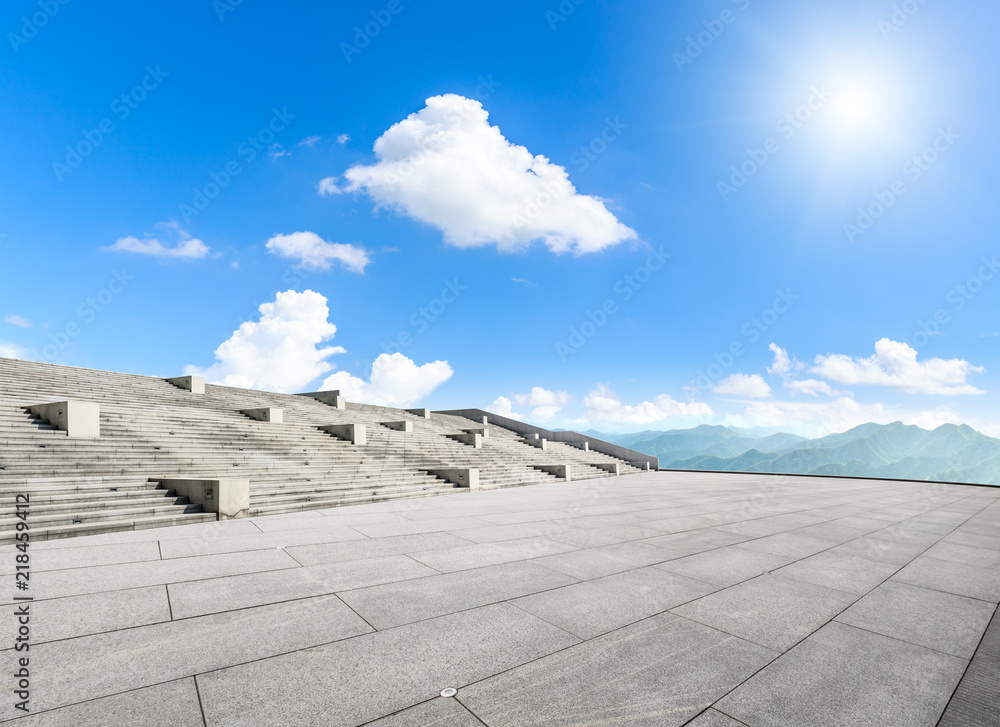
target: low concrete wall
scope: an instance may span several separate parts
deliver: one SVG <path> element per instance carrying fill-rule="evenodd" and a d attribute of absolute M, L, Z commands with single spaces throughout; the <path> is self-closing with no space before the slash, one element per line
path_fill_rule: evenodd
<path fill-rule="evenodd" d="M 482 449 L 482 440 L 483 438 L 481 434 L 469 432 L 464 432 L 459 434 L 451 434 L 445 435 L 449 438 L 477 449 Z"/>
<path fill-rule="evenodd" d="M 354 423 L 350 424 L 335 424 L 319 426 L 318 429 L 326 432 L 340 439 L 349 441 L 353 444 L 361 446 L 366 445 L 366 425 L 362 423 Z"/>
<path fill-rule="evenodd" d="M 405 432 L 413 432 L 413 422 L 408 420 L 404 421 L 380 422 L 381 425 L 390 429 Z"/>
<path fill-rule="evenodd" d="M 173 490 L 180 496 L 188 498 L 192 503 L 201 505 L 204 511 L 217 514 L 219 520 L 225 520 L 249 517 L 250 493 L 250 481 L 246 479 L 223 478 L 217 479 L 202 479 L 169 477 L 167 478 L 149 478 L 153 482 L 158 482 L 164 489 Z"/>
<path fill-rule="evenodd" d="M 283 408 L 267 407 L 269 408 L 262 408 L 241 410 L 242 414 L 254 420 L 272 423 L 283 423 Z"/>
<path fill-rule="evenodd" d="M 69 438 L 88 439 L 95 439 L 100 437 L 100 405 L 95 402 L 69 400 L 67 401 L 26 406 L 26 410 L 61 430 L 66 431 Z"/>
<path fill-rule="evenodd" d="M 462 430 L 467 433 L 471 433 L 480 434 L 483 438 L 487 438 L 490 436 L 489 429 L 485 427 L 477 428 L 466 429 Z"/>
<path fill-rule="evenodd" d="M 588 442 L 590 450 L 612 456 L 642 469 L 658 470 L 658 458 L 630 449 L 572 431 L 551 431 L 527 423 L 490 413 L 480 409 L 461 409 L 435 412 L 441 414 L 462 416 L 477 422 L 486 416 L 492 425 L 499 426 L 523 435 L 537 434 L 541 437 L 553 441 L 565 442 L 570 444 Z"/>
<path fill-rule="evenodd" d="M 531 467 L 553 475 L 557 477 L 564 478 L 567 482 L 572 481 L 571 476 L 571 465 L 567 464 L 551 465 L 540 465 L 532 464 Z"/>
<path fill-rule="evenodd" d="M 620 466 L 618 462 L 607 462 L 603 463 L 587 463 L 591 466 L 608 472 L 614 475 L 620 475 Z"/>
<path fill-rule="evenodd" d="M 530 437 L 523 440 L 524 443 L 542 450 L 547 450 L 547 440 L 542 438 L 530 438 Z"/>
<path fill-rule="evenodd" d="M 296 394 L 299 396 L 309 397 L 340 410 L 346 409 L 346 401 L 338 389 L 332 391 L 310 392 Z"/>
<path fill-rule="evenodd" d="M 480 486 L 479 473 L 478 468 L 445 468 L 441 469 L 422 470 L 434 476 L 439 477 L 460 487 L 467 488 L 471 490 L 478 490 Z"/>
<path fill-rule="evenodd" d="M 196 394 L 205 394 L 205 382 L 203 377 L 199 376 L 183 376 L 165 379 L 167 382 L 179 388 L 184 389 Z"/>
<path fill-rule="evenodd" d="M 429 409 L 424 408 L 422 409 L 405 409 L 406 412 L 417 416 L 426 419 L 430 419 L 431 413 Z"/>
<path fill-rule="evenodd" d="M 589 451 L 590 447 L 589 441 L 584 441 L 582 442 L 568 442 L 569 445 L 584 451 Z"/>

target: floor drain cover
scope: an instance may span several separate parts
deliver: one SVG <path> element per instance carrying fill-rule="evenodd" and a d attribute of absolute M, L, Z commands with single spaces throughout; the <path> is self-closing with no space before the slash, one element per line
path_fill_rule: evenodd
<path fill-rule="evenodd" d="M 454 697 L 457 693 L 457 689 L 453 688 L 445 688 L 440 694 L 440 696 L 445 697 Z"/>

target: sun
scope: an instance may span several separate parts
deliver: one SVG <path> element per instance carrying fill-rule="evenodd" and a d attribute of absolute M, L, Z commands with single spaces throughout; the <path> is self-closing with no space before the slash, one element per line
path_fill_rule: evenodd
<path fill-rule="evenodd" d="M 876 95 L 868 87 L 857 85 L 845 85 L 835 89 L 833 97 L 833 110 L 840 125 L 855 129 L 863 129 L 877 124 L 879 119 L 878 107 L 879 101 Z"/>

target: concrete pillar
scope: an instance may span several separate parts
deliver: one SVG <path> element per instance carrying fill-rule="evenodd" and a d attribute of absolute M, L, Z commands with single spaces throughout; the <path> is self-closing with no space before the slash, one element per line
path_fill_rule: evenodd
<path fill-rule="evenodd" d="M 597 468 L 608 472 L 614 475 L 620 475 L 620 467 L 619 463 L 615 462 L 609 463 L 588 463 L 592 466 Z"/>
<path fill-rule="evenodd" d="M 488 428 L 482 427 L 484 428 L 476 428 L 464 429 L 463 431 L 467 433 L 475 433 L 480 434 L 483 438 L 487 438 L 490 436 Z"/>
<path fill-rule="evenodd" d="M 529 438 L 522 441 L 525 442 L 524 443 L 542 450 L 547 450 L 547 440 L 539 438 Z"/>
<path fill-rule="evenodd" d="M 205 386 L 204 377 L 193 375 L 166 379 L 167 382 L 179 388 L 190 391 L 195 394 L 205 394 Z"/>
<path fill-rule="evenodd" d="M 315 399 L 334 408 L 342 410 L 346 409 L 346 401 L 338 389 L 333 391 L 310 392 L 297 395 Z"/>
<path fill-rule="evenodd" d="M 430 415 L 431 413 L 429 409 L 424 408 L 422 409 L 406 409 L 405 411 L 412 414 L 425 419 L 430 419 Z"/>
<path fill-rule="evenodd" d="M 204 511 L 217 514 L 219 520 L 225 520 L 249 517 L 250 493 L 250 481 L 246 479 L 223 478 L 217 479 L 206 479 L 170 477 L 168 478 L 151 478 L 150 481 L 159 482 L 164 489 L 175 491 L 179 497 L 187 497 L 192 503 L 201 505 Z"/>
<path fill-rule="evenodd" d="M 446 468 L 442 469 L 423 470 L 430 474 L 462 487 L 472 490 L 476 490 L 480 489 L 479 471 L 478 468 Z"/>
<path fill-rule="evenodd" d="M 242 414 L 254 420 L 278 424 L 283 423 L 283 409 L 279 408 L 267 407 L 269 408 L 246 409 L 241 411 Z"/>
<path fill-rule="evenodd" d="M 477 449 L 482 449 L 482 435 L 474 432 L 464 432 L 459 434 L 452 434 L 446 435 L 450 438 Z"/>
<path fill-rule="evenodd" d="M 366 445 L 366 425 L 362 423 L 353 423 L 351 424 L 335 424 L 319 426 L 318 428 L 340 439 L 346 440 L 354 444 L 361 446 Z"/>
<path fill-rule="evenodd" d="M 413 432 L 413 422 L 408 420 L 404 421 L 400 421 L 380 422 L 381 425 L 390 429 L 405 432 Z"/>
<path fill-rule="evenodd" d="M 100 437 L 100 405 L 96 402 L 69 400 L 61 402 L 25 406 L 26 410 L 50 424 L 55 426 L 67 433 L 68 438 L 95 439 Z"/>
<path fill-rule="evenodd" d="M 564 479 L 568 482 L 571 481 L 571 467 L 569 464 L 549 465 L 533 465 L 531 467 Z"/>

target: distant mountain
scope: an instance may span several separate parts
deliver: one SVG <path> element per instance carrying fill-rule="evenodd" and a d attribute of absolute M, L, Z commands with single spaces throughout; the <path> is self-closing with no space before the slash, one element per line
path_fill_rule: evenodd
<path fill-rule="evenodd" d="M 930 431 L 896 422 L 888 425 L 864 424 L 842 433 L 811 440 L 789 434 L 776 434 L 754 440 L 725 427 L 703 426 L 688 430 L 676 430 L 649 437 L 647 433 L 626 437 L 646 437 L 632 444 L 619 443 L 659 457 L 661 468 L 861 476 L 924 480 L 954 481 L 1000 485 L 1000 440 L 988 437 L 965 425 L 946 424 Z"/>

